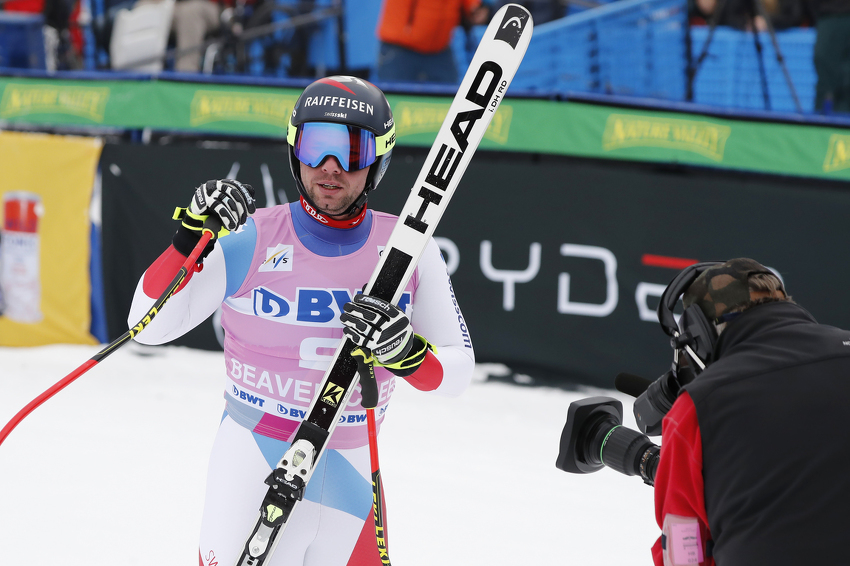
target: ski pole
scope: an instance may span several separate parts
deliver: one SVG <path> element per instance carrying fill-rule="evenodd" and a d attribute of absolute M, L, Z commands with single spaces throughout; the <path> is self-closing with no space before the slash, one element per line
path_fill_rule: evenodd
<path fill-rule="evenodd" d="M 379 396 L 371 354 L 368 348 L 360 347 L 352 351 L 352 356 L 356 358 L 362 399 L 361 404 L 366 410 L 373 493 L 373 510 L 377 547 L 382 565 L 390 566 L 383 512 L 384 508 L 378 454 L 376 417 L 373 410 L 378 405 Z"/>
<path fill-rule="evenodd" d="M 131 328 L 61 380 L 53 385 L 34 399 L 16 414 L 4 427 L 0 433 L 0 446 L 18 424 L 34 410 L 126 343 L 145 329 L 163 306 L 182 284 L 208 242 L 215 239 L 221 227 L 220 219 L 216 215 L 211 215 L 204 224 L 203 232 L 200 240 L 180 268 L 170 284 L 155 302 L 146 314 L 135 326 Z"/>
<path fill-rule="evenodd" d="M 390 566 L 390 562 L 387 545 L 387 539 L 384 525 L 383 506 L 383 497 L 380 476 L 380 470 L 378 457 L 376 420 L 373 408 L 366 409 L 370 455 L 370 459 L 372 472 L 373 502 L 374 518 L 378 551 L 383 565 Z"/>

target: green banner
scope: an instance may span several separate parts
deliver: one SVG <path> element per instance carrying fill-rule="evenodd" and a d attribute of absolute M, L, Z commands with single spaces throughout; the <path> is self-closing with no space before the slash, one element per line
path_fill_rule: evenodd
<path fill-rule="evenodd" d="M 503 101 L 480 146 L 485 149 L 611 159 L 676 163 L 797 176 L 850 180 L 850 128 L 726 119 L 696 114 L 627 108 L 575 102 L 511 99 Z M 58 126 L 62 125 L 137 128 L 284 137 L 289 114 L 300 91 L 288 88 L 156 81 L 105 80 L 101 81 L 0 77 L 0 121 L 15 124 Z M 448 97 L 390 95 L 400 145 L 430 147 L 452 101 Z"/>

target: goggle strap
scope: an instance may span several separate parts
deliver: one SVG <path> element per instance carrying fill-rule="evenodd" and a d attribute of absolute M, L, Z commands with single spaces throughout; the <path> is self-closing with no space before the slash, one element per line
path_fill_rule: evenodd
<path fill-rule="evenodd" d="M 376 157 L 379 157 L 387 153 L 392 150 L 395 144 L 395 128 L 393 124 L 391 129 L 385 134 L 376 138 Z"/>

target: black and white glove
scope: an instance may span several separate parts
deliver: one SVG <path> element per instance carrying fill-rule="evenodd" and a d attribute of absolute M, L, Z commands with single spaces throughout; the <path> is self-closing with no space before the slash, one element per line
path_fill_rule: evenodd
<path fill-rule="evenodd" d="M 227 234 L 245 223 L 250 215 L 256 211 L 255 192 L 251 186 L 235 180 L 227 179 L 223 180 L 210 180 L 196 188 L 188 208 L 176 208 L 173 218 L 183 221 L 172 241 L 174 247 L 182 254 L 188 256 L 201 237 L 204 224 L 212 213 L 217 216 L 222 225 L 222 229 L 214 235 L 214 239 Z M 211 240 L 200 257 L 205 258 L 213 248 L 215 242 Z"/>
<path fill-rule="evenodd" d="M 340 319 L 344 326 L 344 334 L 354 342 L 362 352 L 363 347 L 371 352 L 371 358 L 354 350 L 351 354 L 362 355 L 366 361 L 384 367 L 399 376 L 405 377 L 413 373 L 421 364 L 430 345 L 425 339 L 414 333 L 408 317 L 396 306 L 380 298 L 368 295 L 359 294 L 350 302 L 345 304 Z"/>

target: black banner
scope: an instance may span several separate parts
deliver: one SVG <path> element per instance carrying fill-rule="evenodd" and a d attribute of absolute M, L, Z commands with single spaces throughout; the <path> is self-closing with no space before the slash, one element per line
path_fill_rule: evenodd
<path fill-rule="evenodd" d="M 452 273 L 454 288 L 471 334 L 478 362 L 499 362 L 538 378 L 612 387 L 614 376 L 621 370 L 654 379 L 670 367 L 671 350 L 654 312 L 663 287 L 689 262 L 748 256 L 780 272 L 791 295 L 822 323 L 850 328 L 850 299 L 843 290 L 850 271 L 843 260 L 842 234 L 850 214 L 850 191 L 835 183 L 691 168 L 477 151 L 436 233 Z M 257 187 L 260 205 L 266 204 L 265 193 L 297 198 L 285 148 L 205 149 L 190 147 L 125 145 L 105 147 L 103 159 L 105 288 L 111 337 L 126 330 L 126 314 L 137 281 L 144 270 L 168 244 L 175 225 L 170 219 L 174 206 L 186 206 L 192 188 L 206 179 L 226 177 L 234 163 L 239 163 L 238 178 Z M 369 201 L 372 208 L 398 214 L 424 162 L 426 151 L 397 146 L 387 175 Z M 218 348 L 212 324 L 206 323 L 176 343 L 208 348 Z M 271 180 L 271 189 L 265 190 L 261 171 L 265 163 Z"/>
<path fill-rule="evenodd" d="M 194 188 L 207 180 L 235 177 L 254 186 L 259 207 L 297 199 L 297 192 L 290 171 L 286 146 L 218 149 L 192 146 L 116 144 L 105 144 L 101 158 L 103 229 L 103 281 L 109 339 L 113 340 L 127 330 L 127 316 L 136 286 L 146 268 L 169 246 L 177 225 L 171 218 L 176 207 L 187 207 Z M 220 349 L 220 327 L 212 323 L 205 323 L 173 343 L 202 349 Z"/>

